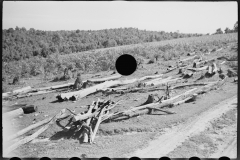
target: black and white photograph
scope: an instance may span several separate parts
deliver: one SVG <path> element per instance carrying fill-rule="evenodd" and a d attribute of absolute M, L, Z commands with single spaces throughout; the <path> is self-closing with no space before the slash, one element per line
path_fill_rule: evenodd
<path fill-rule="evenodd" d="M 237 155 L 238 83 L 238 5 L 237 1 L 2 1 L 2 153 L 2 157 L 37 158 L 47 157 L 52 158 L 99 158 L 103 157 L 116 158 L 159 158 L 163 157 L 176 158 L 215 158 L 226 157 L 236 159 Z"/>

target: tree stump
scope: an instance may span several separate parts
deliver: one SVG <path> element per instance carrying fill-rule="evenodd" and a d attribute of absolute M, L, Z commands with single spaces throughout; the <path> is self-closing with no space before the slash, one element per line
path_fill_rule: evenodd
<path fill-rule="evenodd" d="M 83 84 L 81 77 L 81 75 L 82 74 L 78 73 L 77 78 L 75 81 L 74 86 L 73 84 L 73 89 L 78 90 L 82 88 Z M 85 85 L 86 87 L 86 84 Z"/>
<path fill-rule="evenodd" d="M 20 77 L 18 75 L 14 77 L 13 80 L 12 84 L 15 85 L 19 84 Z"/>

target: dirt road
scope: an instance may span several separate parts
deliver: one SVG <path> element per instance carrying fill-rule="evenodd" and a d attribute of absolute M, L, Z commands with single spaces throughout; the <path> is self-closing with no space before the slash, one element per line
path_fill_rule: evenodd
<path fill-rule="evenodd" d="M 212 107 L 205 112 L 204 112 L 197 117 L 193 117 L 189 119 L 186 123 L 182 124 L 179 125 L 167 131 L 163 134 L 159 136 L 159 138 L 150 142 L 148 147 L 143 149 L 138 150 L 129 156 L 129 157 L 138 156 L 136 157 L 147 158 L 153 158 L 165 156 L 191 137 L 198 134 L 203 131 L 209 126 L 210 126 L 212 121 L 220 117 L 221 115 L 234 108 L 236 108 L 237 102 L 237 97 L 235 96 L 231 98 L 221 102 L 218 104 Z M 212 157 L 218 157 L 218 158 L 224 155 L 229 157 L 236 158 L 237 152 L 236 142 L 236 138 L 233 138 L 230 142 L 223 147 L 216 153 L 211 156 Z"/>

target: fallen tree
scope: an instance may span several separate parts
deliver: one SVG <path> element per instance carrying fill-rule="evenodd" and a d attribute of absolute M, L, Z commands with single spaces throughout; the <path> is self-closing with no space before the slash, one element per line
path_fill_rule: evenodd
<path fill-rule="evenodd" d="M 51 120 L 47 122 L 47 124 L 41 128 L 36 132 L 35 133 L 20 140 L 9 147 L 3 150 L 3 152 L 6 156 L 8 154 L 20 146 L 24 144 L 29 142 L 34 139 L 43 132 L 47 129 L 49 128 L 49 126 L 53 124 L 56 119 L 57 119 L 62 116 L 62 115 L 65 111 L 66 110 L 61 110 L 58 114 L 51 118 Z"/>
<path fill-rule="evenodd" d="M 56 98 L 59 100 L 78 100 L 76 99 L 82 98 L 90 94 L 99 91 L 97 90 L 102 90 L 102 89 L 111 87 L 116 86 L 129 84 L 142 81 L 146 79 L 155 78 L 162 76 L 162 74 L 160 75 L 146 76 L 138 79 L 138 78 L 128 80 L 124 80 L 108 81 L 104 82 L 88 88 L 81 90 L 73 92 L 59 94 Z"/>
<path fill-rule="evenodd" d="M 172 107 L 183 103 L 190 100 L 191 99 L 195 99 L 197 95 L 208 92 L 222 85 L 225 81 L 225 79 L 222 80 L 208 83 L 206 86 L 205 86 L 198 89 L 196 88 L 190 90 L 185 92 L 186 93 L 181 94 L 166 100 L 164 100 L 159 103 L 152 103 L 145 105 L 137 107 L 127 110 L 107 115 L 103 118 L 103 121 L 108 121 L 115 120 L 121 118 L 129 118 L 144 114 L 151 113 L 151 110 L 155 108 L 159 108 Z M 180 99 L 182 100 L 177 101 L 175 100 Z"/>
<path fill-rule="evenodd" d="M 203 66 L 205 67 L 197 68 L 187 68 L 187 70 L 196 71 L 194 72 L 200 71 L 207 70 L 208 66 Z"/>
<path fill-rule="evenodd" d="M 101 83 L 106 81 L 118 79 L 119 78 L 123 76 L 119 74 L 118 74 L 108 77 L 96 79 L 91 79 L 86 81 L 97 83 Z"/>

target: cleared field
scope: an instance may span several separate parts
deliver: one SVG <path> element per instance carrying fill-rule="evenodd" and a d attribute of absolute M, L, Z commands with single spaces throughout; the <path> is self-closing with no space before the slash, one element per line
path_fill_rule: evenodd
<path fill-rule="evenodd" d="M 167 107 L 167 111 L 174 112 L 176 114 L 168 114 L 161 111 L 157 110 L 150 114 L 146 113 L 142 115 L 132 117 L 116 119 L 108 122 L 102 122 L 99 127 L 95 140 L 93 144 L 83 143 L 81 132 L 77 132 L 70 130 L 66 132 L 62 129 L 70 122 L 70 117 L 55 123 L 33 141 L 25 144 L 10 153 L 10 156 L 27 157 L 42 157 L 46 156 L 51 157 L 83 157 L 84 153 L 88 157 L 100 157 L 104 156 L 113 157 L 126 157 L 135 151 L 142 148 L 147 147 L 148 143 L 166 130 L 171 130 L 173 126 L 180 124 L 203 113 L 220 102 L 236 95 L 237 95 L 237 82 L 233 82 L 237 75 L 232 73 L 238 71 L 238 65 L 236 57 L 238 57 L 237 46 L 237 34 L 226 34 L 222 35 L 207 36 L 195 38 L 186 38 L 162 42 L 157 42 L 132 46 L 120 47 L 82 53 L 59 56 L 60 61 L 70 63 L 74 62 L 82 64 L 86 67 L 86 74 L 82 75 L 83 80 L 107 77 L 112 76 L 112 71 L 108 72 L 108 68 L 114 65 L 115 59 L 119 55 L 125 53 L 131 54 L 138 58 L 143 60 L 134 74 L 127 76 L 122 76 L 119 80 L 133 79 L 151 75 L 163 74 L 163 79 L 169 77 L 181 79 L 170 84 L 174 88 L 171 93 L 171 97 L 177 96 L 189 90 L 196 88 L 200 88 L 203 86 L 192 86 L 178 87 L 193 83 L 221 82 L 225 82 L 222 85 L 198 96 L 195 101 L 190 102 L 177 105 L 171 108 Z M 61 91 L 16 99 L 8 99 L 4 104 L 4 109 L 16 103 L 38 106 L 38 112 L 17 117 L 8 121 L 8 135 L 12 134 L 33 124 L 55 115 L 62 109 L 67 108 L 75 111 L 75 113 L 80 113 L 87 110 L 87 105 L 89 105 L 98 98 L 105 100 L 111 99 L 113 101 L 123 100 L 123 102 L 111 111 L 116 112 L 123 111 L 135 108 L 143 104 L 148 98 L 150 94 L 155 94 L 159 97 L 165 95 L 165 85 L 141 87 L 136 86 L 140 84 L 127 84 L 120 87 L 129 87 L 130 89 L 123 93 L 119 92 L 113 93 L 96 92 L 76 101 L 65 101 L 61 102 L 55 97 L 63 92 Z M 181 75 L 178 69 L 172 70 L 168 72 L 169 66 L 175 67 L 178 60 L 188 58 L 187 53 L 195 51 L 198 57 L 202 57 L 202 62 L 210 59 L 214 59 L 216 64 L 222 71 L 227 78 L 223 81 L 220 72 L 206 77 L 209 67 L 212 62 L 203 63 L 208 69 L 201 72 L 196 71 L 192 76 L 183 79 L 184 71 Z M 38 87 L 53 86 L 73 82 L 74 78 L 68 81 L 56 82 L 47 82 L 41 83 L 34 78 L 29 80 L 25 80 L 26 84 L 32 84 L 31 87 Z M 31 135 L 37 131 L 37 128 L 24 134 L 20 139 Z M 148 63 L 155 54 L 160 56 L 151 63 Z M 185 63 L 192 68 L 193 58 Z M 161 79 L 155 80 L 154 83 L 160 83 Z M 134 89 L 140 89 L 135 92 L 130 92 Z M 144 80 L 143 83 L 150 81 Z M 176 152 L 173 156 L 177 157 Z M 17 138 L 14 142 L 19 141 Z"/>

